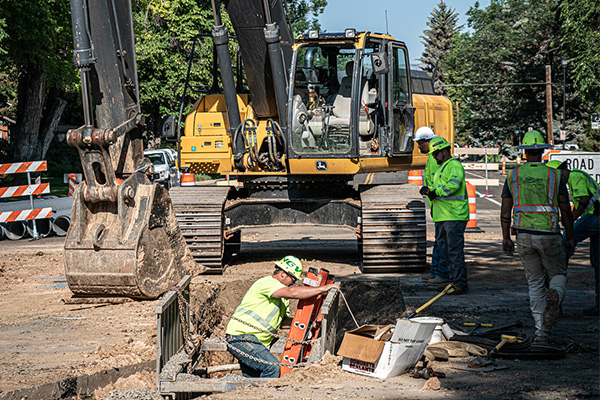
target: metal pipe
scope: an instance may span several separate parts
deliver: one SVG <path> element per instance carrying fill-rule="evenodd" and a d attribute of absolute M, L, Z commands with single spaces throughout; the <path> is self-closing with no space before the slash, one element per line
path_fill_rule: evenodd
<path fill-rule="evenodd" d="M 55 218 L 53 223 L 52 225 L 52 229 L 57 236 L 62 237 L 66 236 L 67 233 L 70 226 L 70 217 L 66 215 L 62 215 Z"/>
<path fill-rule="evenodd" d="M 0 240 L 2 240 L 6 238 L 6 228 L 5 230 L 4 224 L 0 224 Z"/>
<path fill-rule="evenodd" d="M 561 136 L 562 136 L 564 131 L 563 147 L 562 145 L 564 151 L 565 148 L 566 136 L 565 128 L 566 130 L 566 74 L 567 60 L 566 56 L 562 57 L 563 78 L 563 82 L 562 105 L 562 129 Z"/>
<path fill-rule="evenodd" d="M 6 235 L 8 239 L 13 240 L 19 240 L 24 238 L 27 234 L 27 230 L 24 223 L 21 221 L 16 221 L 12 222 L 8 222 L 6 225 Z"/>
<path fill-rule="evenodd" d="M 33 235 L 38 235 L 43 238 L 50 236 L 53 232 L 52 227 L 52 221 L 49 219 L 40 219 L 36 220 L 27 221 L 25 225 L 28 233 L 32 237 L 36 237 Z"/>

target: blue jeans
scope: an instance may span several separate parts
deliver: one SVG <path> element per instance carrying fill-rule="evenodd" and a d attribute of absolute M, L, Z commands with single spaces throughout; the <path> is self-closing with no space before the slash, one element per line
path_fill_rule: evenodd
<path fill-rule="evenodd" d="M 595 278 L 595 291 L 596 295 L 595 302 L 596 307 L 599 307 L 600 297 L 600 219 L 599 215 L 587 214 L 577 219 L 577 220 L 574 224 L 574 237 L 575 245 L 590 237 L 590 264 L 594 270 Z M 564 237 L 566 240 L 566 233 Z"/>
<path fill-rule="evenodd" d="M 436 239 L 433 246 L 432 259 L 430 271 L 431 275 L 435 277 L 443 279 L 449 282 L 449 274 L 444 255 L 443 251 Z"/>
<path fill-rule="evenodd" d="M 234 348 L 228 347 L 229 352 L 240 361 L 241 370 L 244 377 L 253 378 L 278 378 L 280 375 L 280 366 L 268 364 L 254 360 L 236 351 L 238 349 L 256 358 L 279 364 L 279 360 L 271 353 L 267 347 L 256 338 L 257 337 L 248 333 L 243 335 L 237 335 L 229 336 L 226 340 Z"/>
<path fill-rule="evenodd" d="M 446 260 L 449 276 L 449 281 L 453 283 L 458 287 L 468 287 L 467 274 L 464 253 L 464 233 L 468 221 L 444 221 L 440 222 L 435 222 L 436 239 L 443 251 Z"/>

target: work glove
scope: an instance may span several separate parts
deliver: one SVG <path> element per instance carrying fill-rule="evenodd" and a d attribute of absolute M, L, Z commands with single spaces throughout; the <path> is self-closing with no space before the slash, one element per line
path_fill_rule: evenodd
<path fill-rule="evenodd" d="M 437 197 L 437 195 L 435 191 L 431 191 L 431 190 L 426 194 L 430 201 L 432 201 L 436 199 Z"/>
<path fill-rule="evenodd" d="M 420 188 L 419 193 L 424 196 L 427 196 L 430 191 L 430 189 L 428 187 L 424 186 Z"/>

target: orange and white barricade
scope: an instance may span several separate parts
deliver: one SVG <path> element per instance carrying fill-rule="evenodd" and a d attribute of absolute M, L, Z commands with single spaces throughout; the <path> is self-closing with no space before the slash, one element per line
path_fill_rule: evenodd
<path fill-rule="evenodd" d="M 502 175 L 506 175 L 506 156 L 503 156 L 502 159 L 502 169 L 501 173 Z"/>
<path fill-rule="evenodd" d="M 466 227 L 466 230 L 472 232 L 483 232 L 477 225 L 476 202 L 476 193 L 475 186 L 471 184 L 468 180 L 466 183 L 468 199 L 469 211 L 469 220 Z"/>
<path fill-rule="evenodd" d="M 73 173 L 70 173 L 69 176 L 68 196 L 73 198 L 77 183 L 77 175 Z"/>
<path fill-rule="evenodd" d="M 6 174 L 27 173 L 28 177 L 28 185 L 15 186 L 0 188 L 0 198 L 26 196 L 30 197 L 31 209 L 0 212 L 0 223 L 6 223 L 31 220 L 52 218 L 52 208 L 34 208 L 33 196 L 49 193 L 50 188 L 48 183 L 41 183 L 31 184 L 31 178 L 30 173 L 35 172 L 42 172 L 47 170 L 47 165 L 46 161 L 35 161 L 33 162 L 27 162 L 0 164 L 0 175 Z M 34 239 L 38 239 L 36 224 L 33 222 L 33 235 Z"/>
<path fill-rule="evenodd" d="M 181 176 L 181 186 L 195 186 L 195 174 L 191 173 L 182 173 Z"/>
<path fill-rule="evenodd" d="M 408 183 L 412 183 L 421 186 L 423 186 L 423 170 L 409 170 L 408 173 Z"/>

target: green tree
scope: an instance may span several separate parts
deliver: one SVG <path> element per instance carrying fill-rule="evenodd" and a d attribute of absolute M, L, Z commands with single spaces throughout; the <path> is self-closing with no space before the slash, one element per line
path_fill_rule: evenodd
<path fill-rule="evenodd" d="M 463 25 L 457 26 L 458 18 L 458 14 L 452 9 L 442 0 L 441 0 L 433 11 L 426 24 L 430 29 L 423 31 L 424 35 L 420 36 L 425 47 L 422 57 L 418 60 L 424 64 L 424 70 L 432 75 L 436 65 L 438 67 L 434 84 L 436 92 L 445 95 L 446 91 L 442 85 L 446 83 L 444 70 L 438 66 L 438 60 L 442 60 L 446 58 L 452 47 L 453 36 L 461 30 Z"/>
<path fill-rule="evenodd" d="M 470 31 L 455 36 L 453 48 L 443 64 L 448 84 L 462 85 L 448 88 L 448 93 L 452 100 L 458 101 L 460 110 L 459 121 L 456 125 L 458 142 L 462 144 L 492 144 L 503 142 L 515 144 L 519 141 L 514 131 L 524 131 L 530 126 L 544 132 L 546 125 L 545 88 L 545 65 L 552 65 L 554 71 L 559 71 L 560 61 L 553 44 L 558 37 L 558 27 L 553 10 L 547 0 L 492 0 L 487 9 L 478 9 L 478 3 L 467 12 Z"/>
<path fill-rule="evenodd" d="M 3 29 L 4 34 L 0 34 L 0 48 L 5 53 L 0 59 L 0 73 L 6 77 L 8 82 L 17 82 L 16 89 L 12 88 L 17 95 L 16 128 L 14 135 L 14 149 L 13 158 L 16 162 L 43 159 L 52 140 L 61 115 L 67 103 L 60 97 L 66 88 L 72 87 L 77 81 L 72 59 L 72 42 L 69 0 L 0 0 L 0 14 L 6 22 Z"/>
<path fill-rule="evenodd" d="M 318 16 L 323 13 L 327 4 L 327 0 L 293 0 L 289 1 L 283 0 L 287 11 L 289 21 L 292 27 L 294 35 L 299 35 L 311 29 L 320 29 L 320 25 L 318 21 Z"/>

